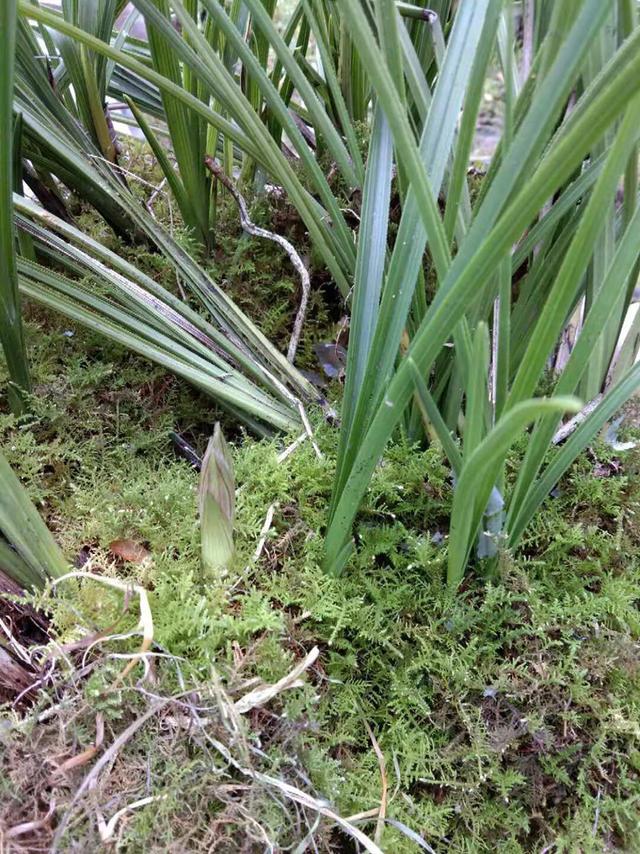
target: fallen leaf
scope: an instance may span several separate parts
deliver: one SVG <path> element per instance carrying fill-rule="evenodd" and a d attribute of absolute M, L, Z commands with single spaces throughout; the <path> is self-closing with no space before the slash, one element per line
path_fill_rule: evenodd
<path fill-rule="evenodd" d="M 110 553 L 115 557 L 127 562 L 136 563 L 141 563 L 151 557 L 150 551 L 141 544 L 129 539 L 119 539 L 110 543 L 109 548 Z"/>

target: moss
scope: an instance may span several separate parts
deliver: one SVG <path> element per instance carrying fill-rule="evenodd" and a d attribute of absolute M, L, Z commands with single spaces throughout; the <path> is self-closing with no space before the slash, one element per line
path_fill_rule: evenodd
<path fill-rule="evenodd" d="M 314 533 L 322 523 L 318 485 L 305 491 L 308 476 L 292 479 L 288 494 L 297 496 L 300 532 L 274 567 L 257 580 L 286 613 L 307 615 L 297 626 L 307 641 L 322 641 L 325 688 L 315 716 L 321 731 L 306 742 L 316 766 L 325 753 L 340 759 L 342 780 L 333 778 L 332 795 L 345 815 L 376 806 L 380 789 L 379 768 L 363 722 L 370 722 L 400 788 L 390 813 L 435 844 L 445 836 L 455 850 L 538 850 L 552 840 L 571 851 L 577 840 L 590 851 L 612 840 L 630 850 L 639 844 L 633 806 L 640 781 L 628 754 L 635 749 L 639 696 L 635 653 L 638 637 L 637 605 L 640 580 L 637 537 L 623 517 L 632 513 L 638 497 L 624 476 L 594 477 L 593 470 L 610 456 L 602 450 L 598 460 L 583 459 L 563 484 L 561 497 L 549 503 L 533 525 L 525 558 L 505 558 L 496 584 L 471 580 L 462 594 L 454 599 L 442 585 L 443 549 L 431 541 L 446 508 L 448 490 L 438 458 L 399 446 L 393 449 L 388 463 L 379 469 L 359 525 L 360 550 L 349 570 L 342 579 L 329 579 L 319 571 L 320 541 Z M 385 850 L 416 850 L 402 835 L 388 831 Z M 592 830 L 596 811 L 600 819 L 595 841 Z"/>
<path fill-rule="evenodd" d="M 582 456 L 535 519 L 517 556 L 503 555 L 495 579 L 471 574 L 459 594 L 452 596 L 443 582 L 451 491 L 449 472 L 435 447 L 425 451 L 398 440 L 378 467 L 356 525 L 357 550 L 342 578 L 330 578 L 321 572 L 322 538 L 332 485 L 338 433 L 326 424 L 315 424 L 322 460 L 304 443 L 282 464 L 277 456 L 295 437 L 255 441 L 226 422 L 234 449 L 237 483 L 237 565 L 229 576 L 205 583 L 201 577 L 195 493 L 198 473 L 175 453 L 168 433 L 176 429 L 201 453 L 220 413 L 192 389 L 118 347 L 29 306 L 28 341 L 35 386 L 31 414 L 18 422 L 0 406 L 0 441 L 69 558 L 98 575 L 141 582 L 149 591 L 154 624 L 153 669 L 147 681 L 118 683 L 121 659 L 139 649 L 137 602 L 94 581 L 75 582 L 43 600 L 57 644 L 83 643 L 55 659 L 54 676 L 39 687 L 24 717 L 6 707 L 0 739 L 7 775 L 0 783 L 0 816 L 7 824 L 32 820 L 39 806 L 56 798 L 58 820 L 66 813 L 87 769 L 82 766 L 52 784 L 51 764 L 78 754 L 93 743 L 99 714 L 108 746 L 159 697 L 174 697 L 171 706 L 130 737 L 93 793 L 91 803 L 74 812 L 62 850 L 96 850 L 101 844 L 95 822 L 95 802 L 109 815 L 142 797 L 156 800 L 127 815 L 118 832 L 123 851 L 264 850 L 266 839 L 283 848 L 300 844 L 312 827 L 317 850 L 351 850 L 341 833 L 239 772 L 249 766 L 327 799 L 343 815 L 367 812 L 380 804 L 380 769 L 367 726 L 385 755 L 390 796 L 382 847 L 393 854 L 419 850 L 400 828 L 409 827 L 433 847 L 469 852 L 590 851 L 639 849 L 640 747 L 640 683 L 638 671 L 640 560 L 638 453 L 619 457 L 600 445 Z M 284 348 L 296 300 L 296 286 L 277 247 L 241 239 L 234 207 L 226 200 L 219 208 L 218 253 L 207 264 Z M 321 655 L 301 685 L 236 721 L 224 703 L 246 693 L 256 678 L 272 683 L 285 675 L 316 644 Z M 304 364 L 312 364 L 311 342 L 329 334 L 334 312 L 320 279 L 302 350 Z M 160 256 L 104 238 L 168 287 L 176 286 Z M 139 565 L 118 562 L 108 545 L 124 537 L 146 546 L 152 559 Z M 298 224 L 283 206 L 271 212 L 257 206 L 253 216 L 302 241 Z M 268 509 L 275 504 L 273 522 L 259 562 L 251 562 Z M 187 714 L 195 706 L 207 725 L 190 726 Z M 508 474 L 514 477 L 525 443 L 509 460 Z M 86 212 L 83 225 L 99 228 Z M 212 744 L 226 744 L 231 759 Z M 89 655 L 87 635 L 97 642 Z"/>
<path fill-rule="evenodd" d="M 434 847 L 445 837 L 457 851 L 533 851 L 553 841 L 560 850 L 596 851 L 612 845 L 631 851 L 640 844 L 637 834 L 639 687 L 636 658 L 640 591 L 639 534 L 635 521 L 637 457 L 627 457 L 623 467 L 602 447 L 579 461 L 536 519 L 517 560 L 505 555 L 495 582 L 472 577 L 460 595 L 453 597 L 442 583 L 451 482 L 438 452 L 396 443 L 377 470 L 357 524 L 358 550 L 343 578 L 328 578 L 319 567 L 337 441 L 333 428 L 317 424 L 322 461 L 304 444 L 281 466 L 277 456 L 290 439 L 257 442 L 237 433 L 234 454 L 239 491 L 237 516 L 238 568 L 232 577 L 204 587 L 199 570 L 194 469 L 174 455 L 166 435 L 177 414 L 196 406 L 191 391 L 171 385 L 162 394 L 139 397 L 143 379 L 154 388 L 163 378 L 117 350 L 49 332 L 34 338 L 32 325 L 31 344 L 41 403 L 30 422 L 19 424 L 3 415 L 2 428 L 12 461 L 48 515 L 70 558 L 88 545 L 92 571 L 138 579 L 150 589 L 157 647 L 176 657 L 189 684 L 205 685 L 214 667 L 224 684 L 233 684 L 240 660 L 244 679 L 278 680 L 316 643 L 322 654 L 305 687 L 281 696 L 247 723 L 246 737 L 263 751 L 268 772 L 293 780 L 295 767 L 302 769 L 314 793 L 330 799 L 343 816 L 368 810 L 380 803 L 380 771 L 364 721 L 372 728 L 385 756 L 391 793 L 388 815 L 417 832 Z M 122 844 L 128 850 L 191 849 L 210 839 L 210 823 L 223 822 L 215 843 L 232 851 L 255 832 L 254 820 L 283 845 L 297 840 L 295 826 L 263 791 L 231 808 L 219 794 L 221 766 L 213 761 L 205 745 L 152 728 L 131 740 L 101 791 L 114 798 L 125 776 L 129 801 L 144 796 L 148 775 L 161 802 L 140 810 L 128 821 Z M 135 623 L 132 603 L 123 614 L 121 596 L 87 581 L 79 594 L 50 603 L 61 642 L 79 638 L 86 626 L 127 633 Z M 93 717 L 100 710 L 113 737 L 145 708 L 143 699 L 127 690 L 109 691 L 119 667 L 106 658 L 83 686 L 83 710 L 66 734 L 80 746 L 91 743 Z M 117 566 L 107 549 L 110 541 L 123 536 L 145 543 L 153 562 L 139 567 Z M 174 665 L 156 664 L 154 694 L 168 695 L 179 689 Z M 260 564 L 249 563 L 269 506 L 278 503 Z M 400 830 L 387 827 L 382 848 L 396 852 L 417 850 Z M 70 834 L 76 843 L 96 844 L 88 815 Z M 339 839 L 328 825 L 317 836 L 328 851 Z M 111 642 L 111 651 L 135 651 L 137 641 Z M 201 425 L 191 432 L 200 449 L 207 434 Z M 66 375 L 55 369 L 64 354 Z"/>

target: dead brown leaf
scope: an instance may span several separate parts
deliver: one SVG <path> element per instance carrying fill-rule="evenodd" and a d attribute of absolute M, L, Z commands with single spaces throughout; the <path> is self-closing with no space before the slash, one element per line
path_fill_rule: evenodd
<path fill-rule="evenodd" d="M 145 546 L 131 539 L 119 539 L 111 542 L 109 546 L 110 553 L 115 557 L 123 561 L 138 564 L 151 558 L 151 553 Z"/>

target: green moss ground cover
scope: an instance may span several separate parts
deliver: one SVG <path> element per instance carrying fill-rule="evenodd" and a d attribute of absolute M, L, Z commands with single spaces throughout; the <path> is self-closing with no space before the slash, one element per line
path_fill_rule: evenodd
<path fill-rule="evenodd" d="M 44 815 L 54 800 L 53 817 L 15 839 L 28 850 L 45 850 L 60 827 L 59 850 L 98 850 L 101 825 L 127 804 L 153 798 L 120 818 L 111 838 L 124 851 L 355 851 L 354 843 L 332 823 L 254 775 L 262 773 L 313 794 L 373 837 L 383 789 L 387 816 L 379 846 L 386 852 L 443 851 L 565 852 L 636 851 L 640 849 L 640 699 L 639 660 L 640 546 L 638 454 L 595 446 L 575 465 L 536 519 L 518 556 L 504 554 L 492 576 L 477 570 L 454 597 L 443 582 L 452 480 L 438 448 L 423 450 L 396 440 L 379 467 L 357 525 L 358 553 L 342 579 L 327 578 L 319 568 L 337 434 L 329 424 L 315 423 L 323 460 L 305 442 L 283 462 L 277 457 L 296 437 L 257 441 L 226 424 L 234 450 L 237 486 L 237 568 L 225 578 L 202 577 L 196 504 L 197 471 L 176 452 L 169 433 L 176 430 L 201 454 L 218 415 L 209 402 L 176 379 L 92 335 L 29 307 L 28 339 L 35 389 L 31 414 L 18 422 L 1 405 L 1 445 L 70 559 L 83 571 L 140 583 L 148 589 L 154 622 L 153 667 L 143 680 L 140 666 L 121 684 L 122 656 L 136 651 L 137 602 L 94 581 L 72 581 L 34 602 L 45 615 L 53 645 L 38 650 L 42 637 L 31 632 L 33 664 L 52 673 L 16 705 L 6 696 L 0 732 L 4 768 L 0 790 L 0 814 L 6 827 Z M 275 248 L 240 240 L 233 208 L 222 208 L 220 249 L 213 263 L 270 334 L 285 345 L 296 294 Z M 233 716 L 233 702 L 259 679 L 270 684 L 286 675 L 317 644 L 321 653 L 301 684 L 246 714 Z M 331 336 L 338 316 L 320 287 L 312 306 L 302 349 L 304 365 L 314 368 L 312 344 Z M 172 698 L 122 745 L 81 798 L 73 800 L 86 774 L 120 734 L 163 698 Z M 125 563 L 110 546 L 115 540 L 129 540 L 149 551 L 148 559 Z M 63 765 L 95 743 L 97 727 L 105 730 L 96 756 L 76 767 Z M 130 248 L 149 272 L 167 276 L 159 257 Z M 274 515 L 260 559 L 252 560 L 269 507 Z M 518 467 L 522 447 L 510 458 L 511 474 Z"/>

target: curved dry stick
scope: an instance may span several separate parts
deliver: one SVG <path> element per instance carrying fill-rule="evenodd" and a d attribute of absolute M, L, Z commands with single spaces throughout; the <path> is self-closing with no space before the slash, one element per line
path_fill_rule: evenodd
<path fill-rule="evenodd" d="M 267 239 L 278 244 L 288 255 L 301 280 L 302 286 L 302 294 L 293 329 L 287 353 L 287 360 L 293 364 L 306 314 L 310 290 L 310 276 L 299 254 L 290 242 L 280 235 L 255 225 L 250 219 L 246 202 L 232 181 L 224 172 L 220 164 L 210 156 L 205 156 L 205 165 L 232 195 L 239 209 L 241 225 L 243 230 L 250 235 Z"/>
<path fill-rule="evenodd" d="M 374 842 L 379 845 L 381 841 L 383 831 L 386 817 L 388 800 L 388 783 L 386 769 L 386 763 L 384 755 L 374 734 L 368 722 L 364 718 L 364 723 L 378 761 L 381 779 L 381 792 L 380 805 L 377 816 L 377 821 Z"/>
<path fill-rule="evenodd" d="M 54 580 L 51 585 L 52 588 L 62 581 L 71 578 L 88 578 L 124 592 L 132 591 L 138 594 L 140 606 L 140 619 L 139 626 L 142 631 L 143 641 L 140 652 L 135 654 L 115 680 L 115 684 L 121 682 L 140 660 L 144 665 L 145 655 L 150 648 L 153 640 L 154 629 L 152 616 L 147 591 L 139 585 L 127 583 L 113 578 L 98 575 L 90 572 L 74 571 L 66 574 Z"/>

